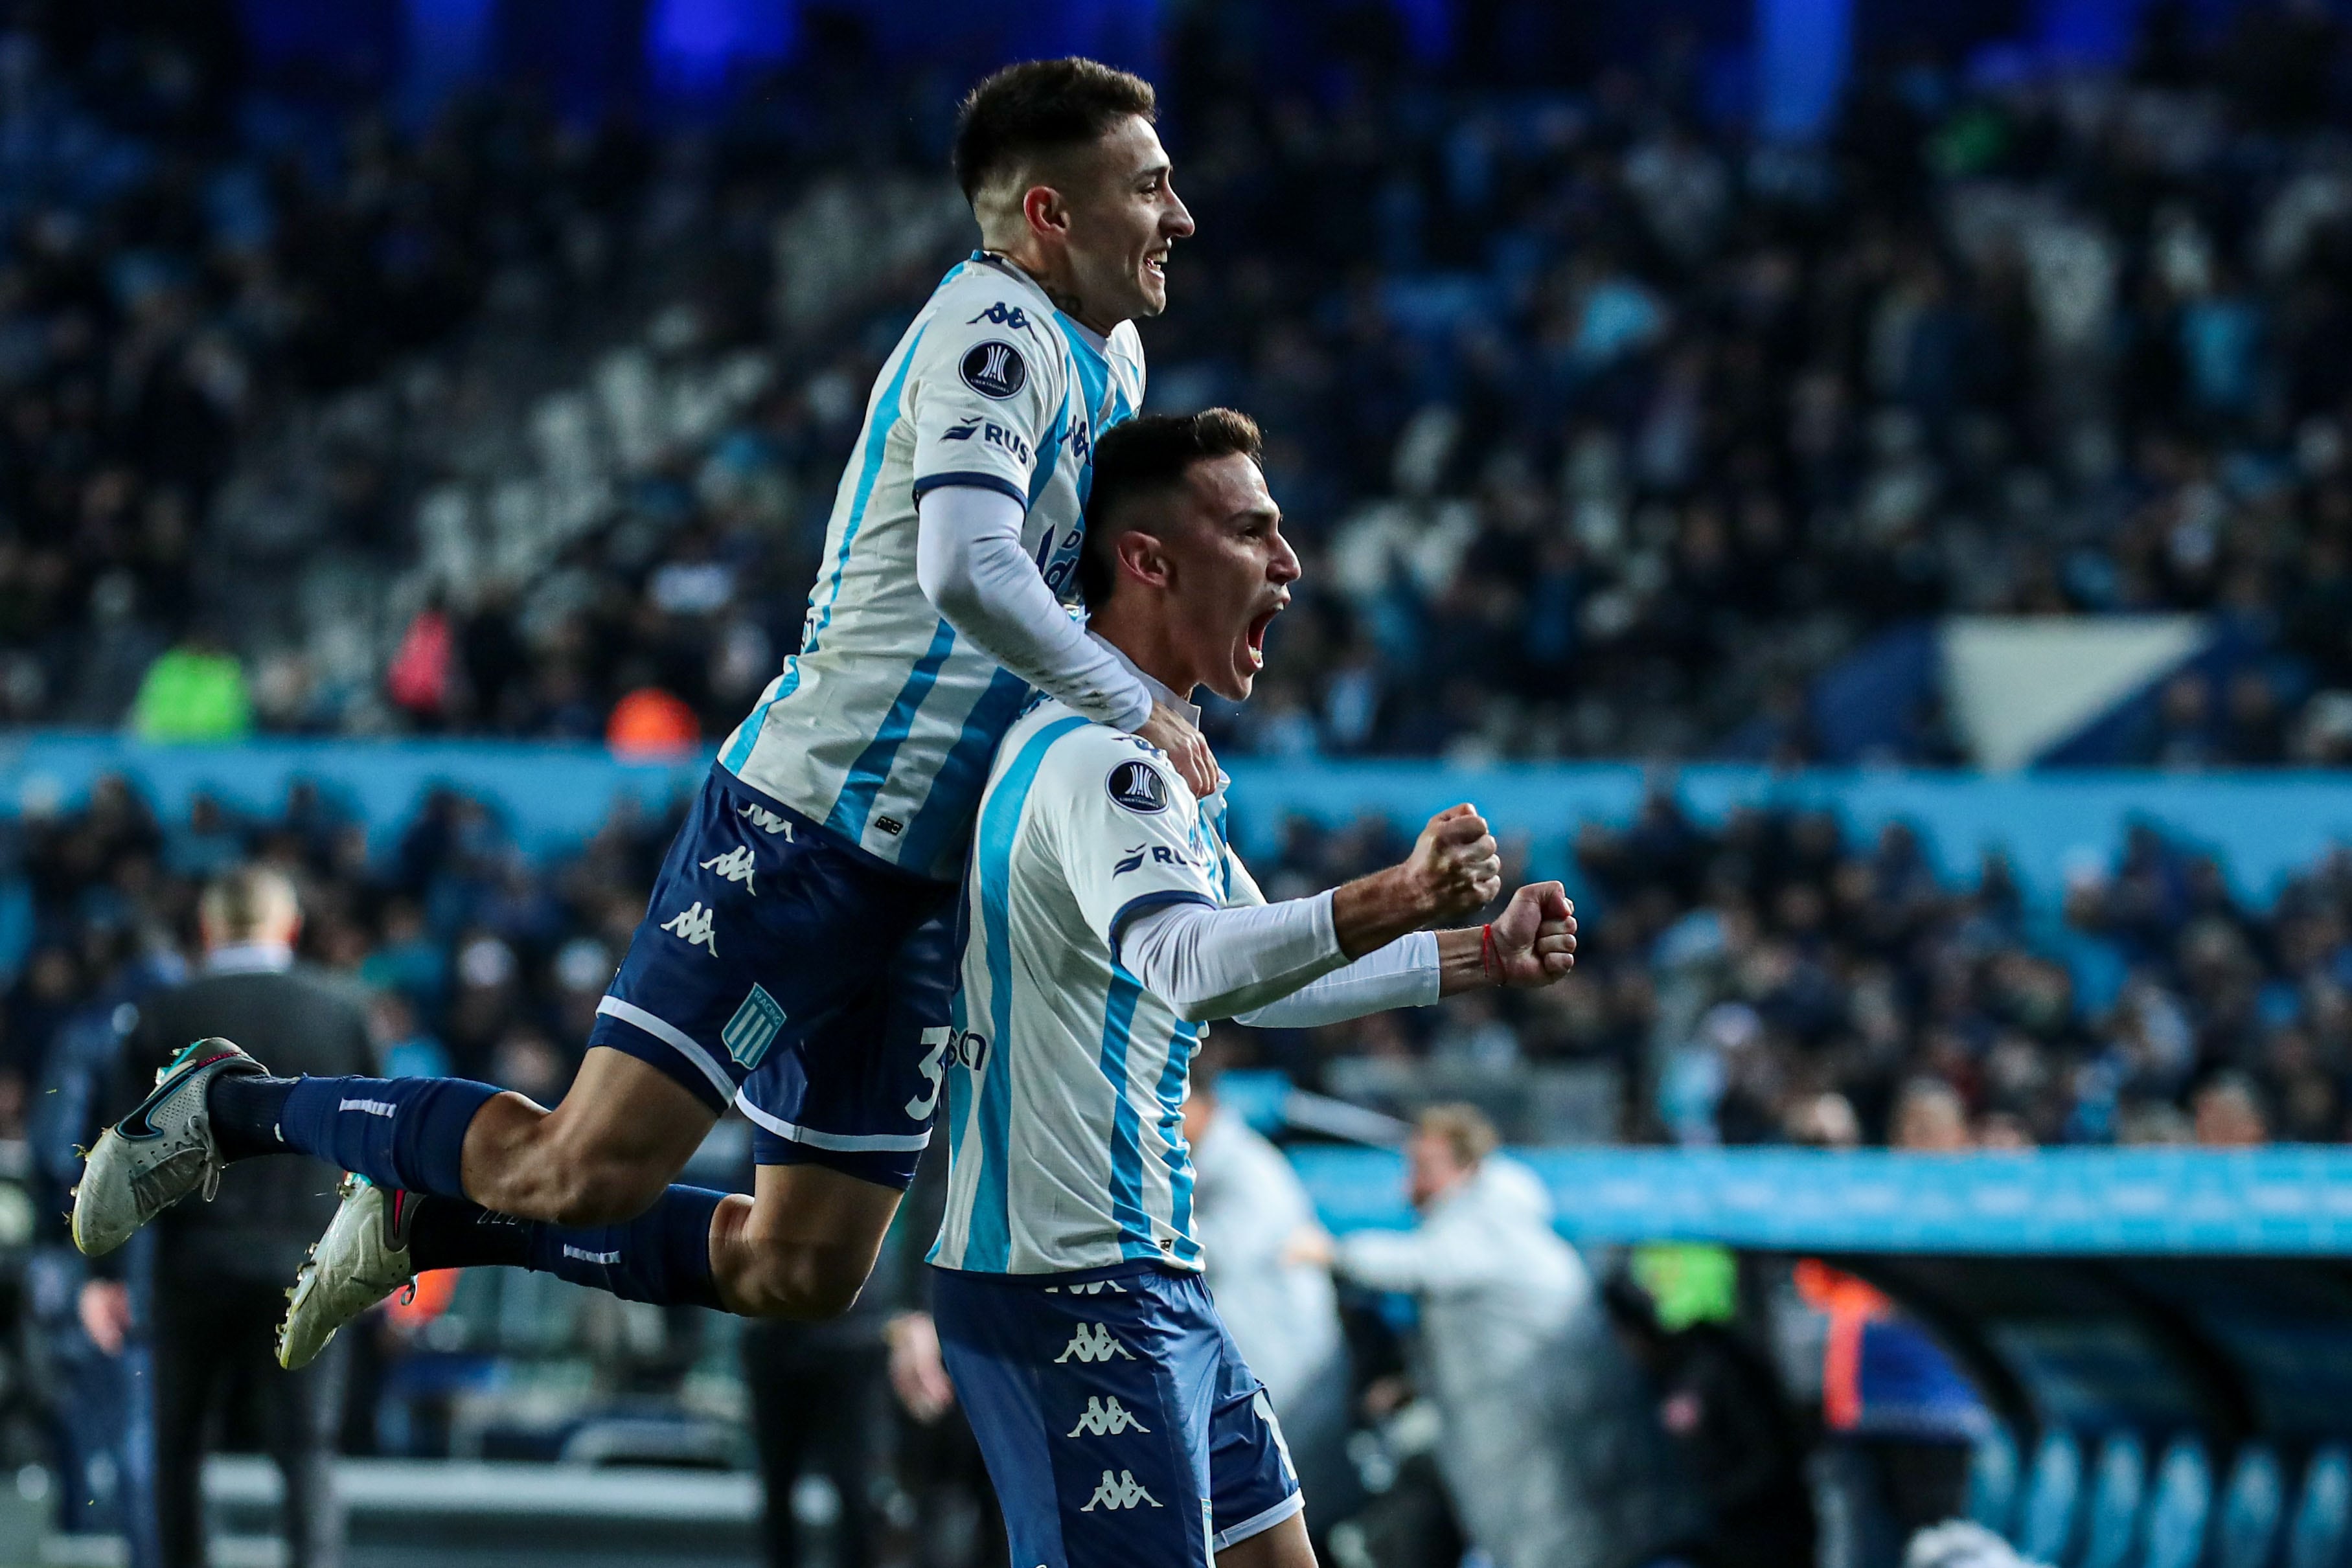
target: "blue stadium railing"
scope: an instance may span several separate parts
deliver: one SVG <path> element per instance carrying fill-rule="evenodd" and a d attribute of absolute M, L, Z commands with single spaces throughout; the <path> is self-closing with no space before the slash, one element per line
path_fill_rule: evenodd
<path fill-rule="evenodd" d="M 1467 770 L 1434 762 L 1282 760 L 1228 758 L 1244 852 L 1268 852 L 1285 817 L 1297 813 L 1330 823 L 1376 812 L 1410 824 L 1458 800 L 1473 800 L 1507 832 L 1527 835 L 1538 875 L 1570 872 L 1569 841 L 1579 824 L 1630 822 L 1651 784 L 1664 778 L 1694 818 L 1712 823 L 1738 806 L 1774 804 L 1830 809 L 1863 835 L 1898 821 L 1914 824 L 1940 873 L 1968 878 L 1987 849 L 2005 850 L 2028 896 L 2048 902 L 2084 856 L 2111 861 L 2131 823 L 2145 821 L 2216 854 L 2240 894 L 2265 902 L 2285 878 L 2352 838 L 2352 792 L 2339 774 L 2286 771 L 2184 774 L 2115 770 L 2034 773 L 1996 778 L 1960 772 L 1823 769 L 1781 772 L 1753 766 L 1697 764 L 1664 776 L 1633 764 L 1513 765 Z M 73 804 L 103 772 L 128 775 L 166 817 L 178 817 L 200 789 L 247 810 L 273 809 L 295 779 L 310 779 L 347 801 L 376 833 L 396 831 L 432 784 L 449 783 L 498 807 L 523 848 L 549 852 L 593 832 L 618 799 L 657 809 L 691 786 L 709 764 L 703 754 L 674 761 L 623 762 L 598 746 L 481 741 L 370 741 L 266 737 L 226 746 L 152 746 L 115 735 L 33 731 L 0 737 L 0 813 Z"/>

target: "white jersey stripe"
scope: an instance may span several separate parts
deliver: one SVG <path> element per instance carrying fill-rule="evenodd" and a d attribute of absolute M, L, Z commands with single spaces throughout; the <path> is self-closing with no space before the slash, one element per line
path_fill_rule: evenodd
<path fill-rule="evenodd" d="M 722 765 L 740 775 L 751 756 L 770 709 L 799 688 L 802 660 L 816 653 L 821 634 L 830 622 L 840 594 L 850 557 L 887 455 L 888 440 L 897 420 L 906 381 L 924 332 L 919 326 L 910 335 L 868 421 L 857 487 L 831 571 L 823 591 L 824 603 L 820 614 L 813 604 L 811 623 L 799 653 L 787 658 L 786 669 L 740 729 L 721 759 Z M 950 282 L 962 268 L 949 273 Z"/>

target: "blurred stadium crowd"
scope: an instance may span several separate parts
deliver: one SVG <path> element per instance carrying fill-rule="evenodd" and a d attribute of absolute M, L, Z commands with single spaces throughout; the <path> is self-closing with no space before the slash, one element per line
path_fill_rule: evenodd
<path fill-rule="evenodd" d="M 1411 64 L 1381 7 L 1334 28 L 1319 76 L 1273 78 L 1231 6 L 1202 3 L 1174 16 L 1160 75 L 1181 183 L 1202 227 L 1176 254 L 1171 313 L 1148 329 L 1157 407 L 1229 402 L 1257 415 L 1308 576 L 1263 696 L 1215 735 L 1237 752 L 1484 756 L 1817 756 L 1807 683 L 1885 628 L 1942 612 L 2201 611 L 2220 619 L 2224 653 L 2177 678 L 2123 758 L 2179 766 L 2336 759 L 2352 749 L 2352 468 L 2347 465 L 2352 172 L 2325 130 L 2342 42 L 2326 12 L 2249 7 L 2218 47 L 2192 46 L 2184 12 L 2157 7 L 2128 74 L 2066 79 L 1898 58 L 1861 80 L 1834 137 L 1814 152 L 1759 146 L 1710 129 L 1698 63 L 1667 48 L 1649 76 L 1603 70 L 1586 92 L 1448 80 Z M 70 8 L 17 5 L 0 56 L 0 712 L 12 721 L 139 726 L 152 735 L 289 731 L 614 735 L 658 745 L 723 733 L 790 648 L 860 394 L 907 313 L 969 235 L 940 154 L 952 94 L 940 78 L 875 67 L 856 27 L 818 16 L 786 76 L 697 134 L 567 129 L 518 98 L 463 104 L 413 135 L 378 107 L 343 114 L 238 98 L 225 7 L 155 8 L 145 30 L 78 34 Z M 1880 752 L 1930 762 L 1957 755 L 1931 701 Z"/>
<path fill-rule="evenodd" d="M 1661 789 L 1624 829 L 1587 825 L 1575 846 L 1586 934 L 1577 985 L 1496 1000 L 1482 995 L 1312 1031 L 1218 1030 L 1228 1065 L 1279 1067 L 1302 1084 L 1380 1100 L 1382 1072 L 1409 1112 L 1421 1070 L 1459 1088 L 1491 1082 L 1505 1131 L 1535 1142 L 1591 1137 L 1688 1143 L 1901 1143 L 1897 1099 L 1924 1079 L 1958 1095 L 1949 1140 L 2011 1147 L 2062 1143 L 2339 1141 L 2352 1063 L 2352 857 L 2336 854 L 2294 881 L 2269 910 L 2241 904 L 2214 858 L 2137 828 L 2109 862 L 2074 867 L 2063 911 L 2029 906 L 2001 858 L 1988 856 L 1972 886 L 1942 883 L 1910 829 L 1857 842 L 1830 813 L 1743 810 L 1710 831 Z M 121 779 L 104 779 L 85 809 L 26 821 L 8 851 L 27 912 L 21 972 L 0 1015 L 0 1137 L 22 1137 L 30 1092 L 61 1068 L 56 1041 L 77 1028 L 106 1030 L 119 1005 L 175 977 L 194 950 L 194 902 L 204 879 L 255 858 L 288 870 L 303 893 L 303 955 L 365 988 L 385 1070 L 486 1078 L 551 1103 L 568 1081 L 676 819 L 620 809 L 578 852 L 541 863 L 508 839 L 493 809 L 454 789 L 436 790 L 388 849 L 371 856 L 364 826 L 306 785 L 276 815 L 247 821 L 203 796 L 184 821 L 160 822 Z M 1269 897 L 1296 896 L 1394 862 L 1408 846 L 1383 819 L 1334 830 L 1297 818 L 1257 871 Z M 1611 1096 L 1597 1124 L 1544 1125 L 1507 1109 L 1526 1070 L 1603 1068 Z"/>

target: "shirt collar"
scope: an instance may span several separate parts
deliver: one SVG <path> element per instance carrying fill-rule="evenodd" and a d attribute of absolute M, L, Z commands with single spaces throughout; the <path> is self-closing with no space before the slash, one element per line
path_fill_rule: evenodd
<path fill-rule="evenodd" d="M 971 256 L 972 262 L 1002 272 L 1026 287 L 1051 309 L 1068 332 L 1100 357 L 1108 357 L 1108 339 L 1058 308 L 1038 281 L 1022 267 L 1001 255 L 976 249 Z"/>
<path fill-rule="evenodd" d="M 203 969 L 209 974 L 279 973 L 290 968 L 296 960 L 293 949 L 286 944 L 255 941 L 231 944 L 211 949 L 205 956 Z"/>
<path fill-rule="evenodd" d="M 1181 695 L 1138 665 L 1122 650 L 1090 630 L 1087 634 L 1098 646 L 1106 650 L 1141 682 L 1147 690 L 1156 700 L 1166 704 L 1183 715 L 1197 727 L 1201 718 L 1201 709 L 1185 696 Z"/>

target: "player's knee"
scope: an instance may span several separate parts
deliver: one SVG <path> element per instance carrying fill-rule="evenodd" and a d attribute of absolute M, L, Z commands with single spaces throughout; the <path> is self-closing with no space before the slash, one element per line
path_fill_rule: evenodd
<path fill-rule="evenodd" d="M 843 1249 L 787 1244 L 765 1247 L 749 1292 L 756 1315 L 803 1322 L 818 1322 L 838 1317 L 852 1308 L 861 1292 L 867 1274 Z"/>

